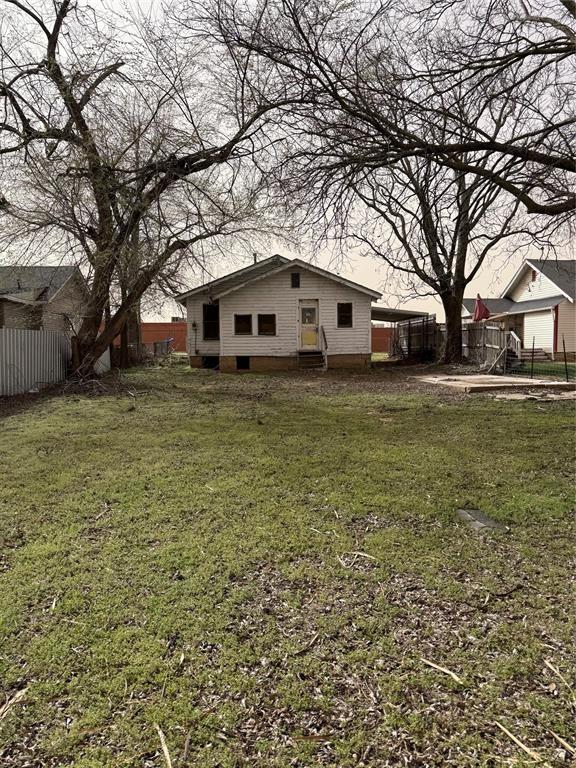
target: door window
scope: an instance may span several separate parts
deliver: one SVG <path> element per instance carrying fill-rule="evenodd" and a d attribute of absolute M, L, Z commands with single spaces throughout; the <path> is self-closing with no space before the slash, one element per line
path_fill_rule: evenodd
<path fill-rule="evenodd" d="M 316 324 L 316 307 L 302 307 L 301 312 L 302 324 L 307 325 L 312 325 Z"/>

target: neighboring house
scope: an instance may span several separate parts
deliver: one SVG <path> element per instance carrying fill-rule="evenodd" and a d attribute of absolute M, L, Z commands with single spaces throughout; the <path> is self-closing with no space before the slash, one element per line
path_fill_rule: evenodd
<path fill-rule="evenodd" d="M 218 367 L 224 371 L 286 369 L 300 367 L 366 367 L 370 364 L 371 348 L 371 301 L 380 298 L 380 293 L 297 259 L 292 260 L 276 255 L 175 297 L 187 309 L 188 349 L 191 365 L 197 367 Z"/>
<path fill-rule="evenodd" d="M 544 351 L 548 356 L 563 355 L 563 343 L 569 356 L 574 357 L 576 350 L 576 260 L 525 260 L 499 298 L 483 300 L 491 314 L 488 322 L 497 321 L 502 323 L 506 332 L 513 331 L 519 338 L 522 349 L 531 349 L 533 344 L 536 349 Z M 474 312 L 475 299 L 464 299 L 463 318 L 470 321 Z"/>
<path fill-rule="evenodd" d="M 69 332 L 78 330 L 88 298 L 88 293 L 85 281 L 77 266 L 0 266 L 0 328 L 10 328 L 36 330 L 42 329 Z"/>

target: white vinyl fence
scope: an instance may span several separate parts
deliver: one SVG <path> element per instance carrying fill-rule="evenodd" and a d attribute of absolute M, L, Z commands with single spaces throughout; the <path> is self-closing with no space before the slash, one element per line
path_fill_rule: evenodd
<path fill-rule="evenodd" d="M 69 361 L 71 357 L 71 344 L 67 335 L 59 331 L 7 329 L 0 329 L 0 396 L 14 395 L 38 389 L 60 381 L 65 378 Z"/>

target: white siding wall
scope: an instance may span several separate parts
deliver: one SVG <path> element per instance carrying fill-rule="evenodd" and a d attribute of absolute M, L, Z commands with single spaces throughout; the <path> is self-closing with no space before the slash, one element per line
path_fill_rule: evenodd
<path fill-rule="evenodd" d="M 563 351 L 562 338 L 564 334 L 565 345 L 567 352 L 576 352 L 576 304 L 565 301 L 558 305 L 558 353 L 562 355 Z"/>
<path fill-rule="evenodd" d="M 323 326 L 326 334 L 329 355 L 344 354 L 369 354 L 371 350 L 371 297 L 332 280 L 302 269 L 293 268 L 254 282 L 220 299 L 221 355 L 247 355 L 288 356 L 296 354 L 299 347 L 299 300 L 319 300 L 319 324 Z M 337 302 L 353 302 L 353 327 L 349 329 L 337 328 Z M 257 317 L 259 313 L 276 315 L 276 336 L 257 336 Z M 234 336 L 234 314 L 252 314 L 252 336 Z M 291 288 L 291 271 L 300 271 L 300 289 Z"/>
<path fill-rule="evenodd" d="M 507 294 L 507 297 L 517 302 L 535 299 L 547 298 L 561 295 L 561 292 L 555 284 L 543 275 L 536 271 L 536 279 L 532 282 L 532 269 L 528 266 L 514 289 Z"/>
<path fill-rule="evenodd" d="M 535 348 L 540 348 L 550 352 L 553 350 L 554 327 L 554 320 L 553 311 L 549 310 L 545 310 L 541 312 L 534 312 L 525 314 L 524 319 L 524 348 L 530 349 L 534 340 Z"/>
<path fill-rule="evenodd" d="M 206 293 L 187 299 L 188 354 L 232 356 L 237 355 L 293 356 L 299 347 L 299 300 L 319 300 L 319 324 L 324 326 L 327 339 L 329 354 L 369 354 L 371 350 L 371 297 L 332 280 L 296 267 L 256 281 L 238 290 L 220 298 L 220 342 L 203 340 L 202 305 L 209 300 Z M 337 302 L 353 302 L 353 328 L 340 330 L 337 325 Z M 276 336 L 257 336 L 257 314 L 276 314 Z M 234 314 L 252 314 L 252 336 L 235 336 L 234 331 Z M 290 271 L 300 271 L 300 289 L 291 288 Z M 194 321 L 197 325 L 196 342 L 193 326 Z"/>
<path fill-rule="evenodd" d="M 220 342 L 216 340 L 203 340 L 203 304 L 208 302 L 208 298 L 206 294 L 200 294 L 189 298 L 187 301 L 187 349 L 189 355 L 195 355 L 218 356 L 220 353 Z M 197 326 L 196 335 L 192 326 L 195 321 Z"/>

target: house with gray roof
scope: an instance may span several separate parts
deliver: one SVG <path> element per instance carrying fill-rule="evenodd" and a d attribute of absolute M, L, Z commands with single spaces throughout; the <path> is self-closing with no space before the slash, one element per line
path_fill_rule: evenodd
<path fill-rule="evenodd" d="M 276 255 L 199 286 L 175 297 L 187 310 L 187 345 L 191 366 L 217 368 L 223 371 L 250 370 L 277 370 L 295 368 L 368 367 L 371 356 L 371 302 L 381 297 L 379 292 L 299 259 L 288 259 L 280 255 Z"/>
<path fill-rule="evenodd" d="M 489 322 L 498 321 L 507 332 L 514 332 L 519 339 L 522 348 L 531 349 L 533 345 L 535 349 L 553 359 L 555 355 L 562 355 L 565 348 L 568 355 L 573 358 L 576 354 L 576 260 L 537 260 L 529 259 L 524 261 L 499 297 L 482 299 L 490 313 Z M 471 321 L 474 312 L 475 298 L 464 298 L 463 321 Z"/>
<path fill-rule="evenodd" d="M 71 265 L 47 266 L 29 266 L 5 265 L 0 267 L 0 328 L 11 328 L 33 330 L 54 330 L 66 332 L 77 331 L 84 315 L 88 297 L 88 291 L 84 277 L 77 266 Z"/>

